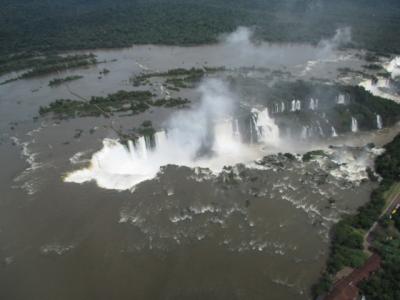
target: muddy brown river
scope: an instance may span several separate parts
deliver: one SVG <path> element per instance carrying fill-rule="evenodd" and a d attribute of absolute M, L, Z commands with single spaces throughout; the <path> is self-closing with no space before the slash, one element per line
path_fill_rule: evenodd
<path fill-rule="evenodd" d="M 38 108 L 60 98 L 73 98 L 66 86 L 49 87 L 48 83 L 55 75 L 13 82 L 0 86 L 0 192 L 0 299 L 201 299 L 310 299 L 309 289 L 323 269 L 329 245 L 328 230 L 344 214 L 352 213 L 367 200 L 374 184 L 363 177 L 361 168 L 369 165 L 375 154 L 371 152 L 354 153 L 349 150 L 332 150 L 330 158 L 306 162 L 299 158 L 292 160 L 275 154 L 279 152 L 303 153 L 311 149 L 327 149 L 328 145 L 362 146 L 370 142 L 382 146 L 399 132 L 399 126 L 370 132 L 351 133 L 334 138 L 283 145 L 278 149 L 262 152 L 270 158 L 261 162 L 262 155 L 255 156 L 253 161 L 238 161 L 221 172 L 213 172 L 206 168 L 171 165 L 163 167 L 154 178 L 142 182 L 131 189 L 120 190 L 101 188 L 94 181 L 79 184 L 63 180 L 68 173 L 86 167 L 94 154 L 102 148 L 104 138 L 117 138 L 110 126 L 134 127 L 149 119 L 159 129 L 176 109 L 154 108 L 136 116 L 115 116 L 111 119 L 88 117 L 60 121 L 47 117 L 32 118 L 38 115 Z M 105 95 L 121 90 L 136 90 L 129 79 L 147 70 L 164 71 L 179 67 L 185 68 L 206 66 L 235 68 L 256 66 L 290 71 L 293 76 L 305 79 L 317 77 L 329 80 L 336 79 L 337 69 L 346 66 L 358 69 L 363 63 L 354 52 L 344 52 L 329 48 L 304 45 L 250 45 L 245 41 L 233 41 L 215 45 L 196 47 L 138 46 L 117 50 L 95 50 L 98 60 L 106 62 L 90 68 L 67 71 L 59 76 L 82 75 L 82 79 L 69 83 L 69 89 L 85 97 Z M 171 94 L 186 96 L 196 106 L 200 98 L 198 90 L 182 90 Z M 348 170 L 330 162 L 347 158 Z M 164 92 L 156 81 L 150 89 L 159 96 Z M 98 74 L 105 67 L 111 72 L 103 77 Z M 15 75 L 2 76 L 2 81 Z"/>

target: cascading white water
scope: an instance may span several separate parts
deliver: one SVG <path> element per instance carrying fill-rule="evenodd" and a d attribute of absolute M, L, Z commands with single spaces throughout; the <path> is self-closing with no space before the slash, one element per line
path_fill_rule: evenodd
<path fill-rule="evenodd" d="M 352 117 L 351 127 L 351 131 L 355 133 L 356 132 L 358 132 L 358 122 L 356 118 Z"/>
<path fill-rule="evenodd" d="M 255 130 L 256 128 L 257 140 L 258 142 L 262 142 L 266 144 L 275 145 L 279 144 L 279 127 L 276 125 L 274 119 L 270 118 L 269 113 L 267 108 L 261 111 L 257 109 L 253 108 L 251 112 L 252 114 L 252 119 Z"/>
<path fill-rule="evenodd" d="M 319 134 L 321 137 L 324 137 L 325 135 L 322 127 L 319 121 L 317 121 Z"/>
<path fill-rule="evenodd" d="M 299 111 L 301 110 L 301 102 L 302 101 L 298 100 L 296 102 L 296 110 Z"/>
<path fill-rule="evenodd" d="M 393 79 L 399 76 L 400 76 L 400 56 L 398 56 L 393 59 L 386 65 L 384 66 L 387 71 L 391 74 L 391 76 Z"/>
<path fill-rule="evenodd" d="M 155 133 L 155 138 L 156 148 L 159 148 L 164 147 L 167 143 L 167 136 L 165 131 L 160 131 Z"/>
<path fill-rule="evenodd" d="M 335 128 L 334 127 L 333 125 L 331 128 L 332 133 L 331 136 L 333 137 L 337 137 L 338 136 Z"/>
<path fill-rule="evenodd" d="M 276 103 L 275 106 L 276 104 L 276 111 L 277 113 L 281 113 L 284 111 L 282 111 L 280 103 Z"/>
<path fill-rule="evenodd" d="M 285 103 L 283 102 L 281 102 L 281 111 L 282 113 L 285 112 Z"/>
<path fill-rule="evenodd" d="M 383 127 L 383 124 L 382 117 L 378 114 L 377 113 L 376 118 L 377 128 L 380 129 L 384 128 Z"/>
<path fill-rule="evenodd" d="M 232 115 L 232 104 L 234 97 L 223 82 L 216 80 L 208 80 L 203 83 L 200 90 L 203 94 L 202 101 L 196 109 L 184 112 L 178 111 L 169 120 L 167 133 L 163 131 L 156 132 L 152 137 L 140 137 L 134 142 L 128 141 L 126 146 L 117 140 L 104 139 L 102 149 L 92 155 L 89 166 L 67 174 L 64 180 L 68 182 L 81 183 L 94 180 L 100 187 L 119 190 L 132 189 L 139 183 L 156 177 L 162 166 L 173 165 L 208 168 L 215 172 L 220 172 L 224 166 L 253 161 L 265 155 L 265 146 L 275 146 L 280 143 L 279 128 L 269 114 L 267 109 L 251 109 L 251 124 L 250 131 L 255 131 L 250 138 L 254 144 L 245 143 L 240 135 L 240 121 L 227 117 Z"/>
<path fill-rule="evenodd" d="M 250 129 L 250 144 L 253 144 L 254 142 L 254 136 L 253 127 L 253 123 L 251 119 L 250 121 L 250 125 L 249 123 Z"/>
<path fill-rule="evenodd" d="M 309 102 L 309 109 L 312 110 L 317 110 L 319 105 L 319 100 L 317 99 L 311 98 Z"/>
<path fill-rule="evenodd" d="M 237 119 L 235 119 L 233 125 L 233 134 L 236 140 L 241 141 L 241 137 L 239 125 L 239 120 Z"/>
<path fill-rule="evenodd" d="M 337 100 L 337 104 L 343 104 L 341 105 L 345 104 L 345 96 L 343 94 L 339 94 Z"/>
<path fill-rule="evenodd" d="M 399 103 L 400 101 L 400 96 L 396 88 L 392 88 L 392 80 L 400 76 L 400 57 L 398 56 L 388 62 L 383 64 L 383 66 L 388 73 L 390 74 L 390 78 L 379 76 L 373 80 L 369 78 L 362 81 L 359 85 L 374 95 L 384 98 L 392 100 Z"/>
<path fill-rule="evenodd" d="M 313 98 L 311 98 L 309 104 L 309 109 L 311 110 L 315 110 L 316 106 L 315 108 L 315 102 Z"/>
<path fill-rule="evenodd" d="M 292 112 L 296 111 L 300 111 L 301 109 L 301 101 L 299 100 L 292 100 L 291 105 L 291 110 Z"/>
<path fill-rule="evenodd" d="M 131 155 L 133 160 L 134 158 L 135 160 L 136 154 L 136 153 L 133 142 L 131 141 L 133 140 L 128 140 L 128 146 L 129 152 Z"/>
<path fill-rule="evenodd" d="M 161 166 L 172 164 L 194 167 L 206 167 L 218 172 L 226 165 L 230 165 L 240 162 L 252 161 L 260 155 L 261 147 L 255 147 L 241 141 L 239 120 L 228 119 L 223 121 L 216 122 L 211 128 L 213 130 L 210 155 L 197 157 L 197 153 L 201 145 L 192 141 L 191 136 L 187 136 L 187 140 L 182 140 L 184 136 L 180 129 L 169 129 L 167 135 L 165 131 L 159 131 L 154 134 L 154 146 L 147 142 L 145 137 L 138 138 L 135 143 L 128 141 L 126 146 L 115 140 L 107 139 L 103 140 L 103 148 L 92 156 L 89 167 L 72 172 L 65 177 L 64 181 L 80 183 L 95 180 L 100 187 L 119 190 L 130 189 L 140 182 L 154 178 L 159 171 Z M 254 126 L 258 145 L 277 146 L 280 141 L 278 127 L 270 116 L 267 109 L 262 110 L 252 109 L 251 113 L 252 129 Z"/>
<path fill-rule="evenodd" d="M 147 159 L 147 149 L 145 137 L 141 136 L 137 141 L 137 143 L 141 158 L 143 159 Z"/>
<path fill-rule="evenodd" d="M 307 139 L 307 138 L 309 134 L 309 132 L 308 134 L 309 130 L 308 126 L 303 126 L 302 129 L 301 135 L 301 139 Z"/>

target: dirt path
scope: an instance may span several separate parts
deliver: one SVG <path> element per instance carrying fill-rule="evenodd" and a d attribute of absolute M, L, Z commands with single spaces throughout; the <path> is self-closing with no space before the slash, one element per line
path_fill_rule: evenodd
<path fill-rule="evenodd" d="M 372 252 L 368 249 L 370 249 L 372 240 L 371 235 L 371 234 L 376 228 L 378 224 L 380 219 L 382 219 L 385 215 L 389 214 L 390 215 L 392 211 L 396 208 L 397 205 L 400 205 L 400 183 L 396 183 L 392 188 L 395 192 L 394 194 L 389 196 L 387 200 L 386 207 L 381 214 L 379 218 L 371 227 L 364 237 L 364 252 L 372 256 Z"/>
<path fill-rule="evenodd" d="M 334 288 L 330 294 L 324 300 L 353 300 L 357 299 L 359 291 L 357 285 L 362 281 L 368 278 L 372 272 L 374 272 L 379 269 L 381 261 L 380 257 L 376 254 L 373 254 L 364 265 L 360 268 L 356 269 L 348 276 L 340 280 L 336 283 Z"/>

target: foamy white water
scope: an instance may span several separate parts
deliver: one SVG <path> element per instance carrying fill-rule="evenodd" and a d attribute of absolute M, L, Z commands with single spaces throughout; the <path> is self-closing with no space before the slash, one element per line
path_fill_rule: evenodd
<path fill-rule="evenodd" d="M 400 56 L 397 56 L 388 63 L 389 64 L 384 65 L 384 67 L 391 75 L 391 76 L 393 79 L 399 76 L 400 76 Z"/>
<path fill-rule="evenodd" d="M 398 102 L 400 102 L 400 95 L 392 91 L 391 84 L 391 79 L 395 79 L 400 76 L 400 57 L 396 57 L 389 62 L 383 65 L 387 72 L 390 73 L 390 78 L 378 77 L 378 81 L 373 81 L 372 79 L 368 79 L 360 83 L 359 85 L 374 95 L 377 96 Z"/>

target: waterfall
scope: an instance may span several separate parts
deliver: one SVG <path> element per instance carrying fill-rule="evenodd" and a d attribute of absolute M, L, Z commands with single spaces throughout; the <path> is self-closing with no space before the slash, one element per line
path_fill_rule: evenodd
<path fill-rule="evenodd" d="M 343 94 L 339 94 L 338 98 L 337 99 L 337 104 L 345 104 L 345 96 Z"/>
<path fill-rule="evenodd" d="M 153 149 L 155 145 L 154 144 L 153 140 L 151 136 L 146 135 L 145 137 L 144 135 L 145 141 L 146 151 L 147 153 L 147 149 Z"/>
<path fill-rule="evenodd" d="M 147 159 L 147 150 L 145 137 L 141 136 L 137 141 L 137 146 L 141 155 L 141 156 L 143 159 Z"/>
<path fill-rule="evenodd" d="M 300 100 L 297 100 L 296 103 L 296 110 L 300 111 L 301 109 L 301 104 Z"/>
<path fill-rule="evenodd" d="M 155 143 L 157 148 L 160 148 L 166 145 L 167 143 L 167 136 L 165 131 L 160 131 L 155 133 Z"/>
<path fill-rule="evenodd" d="M 240 144 L 241 144 L 238 125 L 237 120 L 227 120 L 214 124 L 214 139 L 212 149 L 214 153 L 218 153 L 222 155 L 237 153 L 240 149 Z"/>
<path fill-rule="evenodd" d="M 249 126 L 250 126 L 250 144 L 253 144 L 254 142 L 254 141 L 253 134 L 254 136 L 253 129 L 253 122 L 252 118 L 251 118 Z"/>
<path fill-rule="evenodd" d="M 274 103 L 274 111 L 275 113 L 279 113 L 280 112 L 280 108 L 278 103 Z"/>
<path fill-rule="evenodd" d="M 285 112 L 285 103 L 283 102 L 281 102 L 281 111 L 282 113 Z"/>
<path fill-rule="evenodd" d="M 358 132 L 358 122 L 356 118 L 352 117 L 351 130 L 353 132 Z"/>
<path fill-rule="evenodd" d="M 251 112 L 252 114 L 251 118 L 253 122 L 254 128 L 256 129 L 257 141 L 259 142 L 263 142 L 267 144 L 273 144 L 275 145 L 279 143 L 279 127 L 275 123 L 274 118 L 273 120 L 270 116 L 267 108 L 261 111 L 257 109 L 253 108 Z"/>
<path fill-rule="evenodd" d="M 315 103 L 313 98 L 310 99 L 309 108 L 311 110 L 315 110 Z"/>
<path fill-rule="evenodd" d="M 292 100 L 291 105 L 291 110 L 292 112 L 296 111 L 296 100 Z"/>
<path fill-rule="evenodd" d="M 233 123 L 233 135 L 236 139 L 240 141 L 241 140 L 241 136 L 239 127 L 239 123 L 238 119 L 235 119 Z"/>
<path fill-rule="evenodd" d="M 330 136 L 335 137 L 337 137 L 338 136 L 336 131 L 334 127 L 334 126 L 331 127 L 332 135 Z"/>
<path fill-rule="evenodd" d="M 309 109 L 312 110 L 317 110 L 319 105 L 319 100 L 317 99 L 311 98 L 309 104 Z"/>
<path fill-rule="evenodd" d="M 378 114 L 377 113 L 376 118 L 377 128 L 380 129 L 384 128 L 383 127 L 383 124 L 381 116 Z"/>
<path fill-rule="evenodd" d="M 322 127 L 319 121 L 317 121 L 318 126 L 318 130 L 321 137 L 324 137 L 325 135 Z"/>
<path fill-rule="evenodd" d="M 131 156 L 132 159 L 135 159 L 136 157 L 135 153 L 136 155 L 136 153 L 133 142 L 130 140 L 128 140 L 128 146 L 129 152 Z"/>

